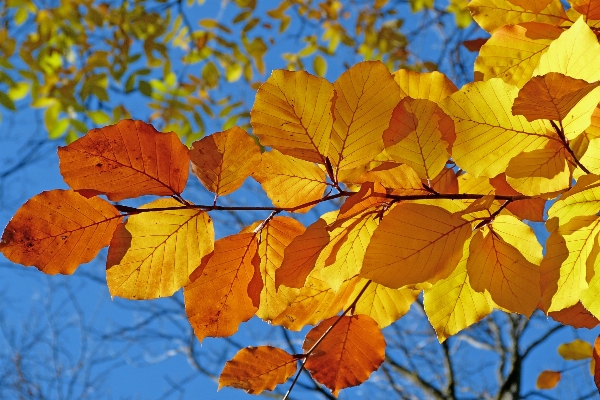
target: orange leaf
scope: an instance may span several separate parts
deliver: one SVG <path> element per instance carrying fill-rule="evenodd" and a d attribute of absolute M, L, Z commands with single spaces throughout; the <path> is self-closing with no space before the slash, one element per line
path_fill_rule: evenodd
<path fill-rule="evenodd" d="M 591 329 L 600 324 L 600 320 L 595 317 L 583 306 L 581 302 L 579 302 L 572 306 L 559 311 L 551 312 L 548 315 L 564 325 L 569 325 L 578 328 L 584 328 Z"/>
<path fill-rule="evenodd" d="M 529 122 L 538 119 L 545 119 L 557 121 L 562 121 L 577 104 L 581 100 L 594 89 L 600 85 L 600 82 L 590 83 L 580 79 L 576 79 L 556 72 L 551 72 L 541 76 L 536 76 L 531 79 L 521 88 L 512 108 L 513 115 L 523 115 Z"/>
<path fill-rule="evenodd" d="M 28 200 L 17 212 L 5 229 L 0 246 L 0 251 L 13 262 L 36 267 L 46 274 L 72 274 L 78 266 L 94 259 L 100 250 L 109 244 L 114 231 L 122 219 L 118 211 L 109 203 L 102 199 L 95 197 L 89 199 L 71 190 L 54 190 L 41 193 Z"/>
<path fill-rule="evenodd" d="M 275 70 L 264 84 L 259 88 L 251 114 L 251 123 L 254 129 L 254 133 L 260 140 L 262 145 L 271 147 L 278 150 L 284 154 L 305 160 L 325 164 L 325 160 L 329 146 L 333 120 L 332 109 L 334 94 L 333 85 L 325 79 L 313 76 L 303 71 L 295 72 L 280 70 Z"/>
<path fill-rule="evenodd" d="M 479 38 L 471 40 L 463 41 L 462 44 L 465 48 L 471 52 L 476 52 L 480 51 L 481 47 L 488 41 L 488 38 Z"/>
<path fill-rule="evenodd" d="M 423 188 L 422 183 L 417 174 L 412 168 L 404 164 L 398 164 L 390 162 L 386 162 L 375 168 L 363 174 L 357 179 L 355 183 L 375 182 L 380 184 L 387 189 L 390 189 L 392 194 L 397 195 L 410 195 L 427 194 L 428 192 Z"/>
<path fill-rule="evenodd" d="M 260 161 L 260 148 L 250 136 L 242 129 L 236 126 L 222 132 L 218 132 L 194 142 L 190 151 L 193 173 L 197 176 L 207 189 L 219 196 L 228 194 L 238 189 L 252 172 Z"/>
<path fill-rule="evenodd" d="M 536 222 L 541 222 L 545 221 L 544 212 L 546 200 L 542 198 L 535 198 L 511 202 L 506 208 L 508 210 L 516 216 L 522 219 L 525 219 Z M 493 178 L 489 179 L 489 182 L 496 191 L 496 195 L 519 195 L 520 193 L 513 189 L 506 181 L 506 175 L 503 173 Z"/>
<path fill-rule="evenodd" d="M 188 176 L 189 152 L 174 132 L 164 133 L 156 131 L 153 126 L 140 121 L 123 120 L 116 124 L 97 129 L 92 129 L 88 134 L 65 147 L 59 147 L 60 171 L 66 183 L 75 190 L 91 194 L 105 194 L 109 199 L 114 201 L 146 195 L 167 195 L 180 194 L 184 189 Z"/>
<path fill-rule="evenodd" d="M 148 299 L 169 296 L 190 282 L 189 275 L 200 265 L 202 257 L 213 251 L 214 239 L 214 230 L 211 218 L 202 209 L 182 209 L 146 212 L 130 216 L 124 224 L 120 224 L 112 238 L 107 258 L 107 282 L 111 295 L 132 299 Z M 162 198 L 140 207 L 140 209 L 174 207 L 181 207 L 182 203 L 170 198 Z"/>
<path fill-rule="evenodd" d="M 378 183 L 366 182 L 361 185 L 360 190 L 346 199 L 340 208 L 339 213 L 337 217 L 337 221 L 345 220 L 345 219 L 353 217 L 361 213 L 370 208 L 373 208 L 379 205 L 389 203 L 391 200 L 384 197 L 386 194 L 386 190 Z"/>
<path fill-rule="evenodd" d="M 545 390 L 554 388 L 557 385 L 561 378 L 561 372 L 555 371 L 551 371 L 547 370 L 542 372 L 541 372 L 537 379 L 536 384 L 537 389 L 545 389 Z"/>
<path fill-rule="evenodd" d="M 384 360 L 386 344 L 382 333 L 373 319 L 365 315 L 353 315 L 355 316 L 333 317 L 325 320 L 308 332 L 303 347 L 304 351 L 308 351 L 339 318 L 339 321 L 327 334 L 308 358 L 305 366 L 316 381 L 327 386 L 336 397 L 340 390 L 345 388 L 359 385 L 368 379 L 371 373 L 377 370 Z"/>
<path fill-rule="evenodd" d="M 600 335 L 595 339 L 594 343 L 593 354 L 593 360 L 595 361 L 594 376 L 594 381 L 597 388 L 600 394 Z"/>
<path fill-rule="evenodd" d="M 434 179 L 428 182 L 424 180 L 422 184 L 430 184 L 432 189 L 439 193 L 450 194 L 458 194 L 458 181 L 456 173 L 452 168 L 445 167 Z"/>
<path fill-rule="evenodd" d="M 335 170 L 350 169 L 362 166 L 368 163 L 383 150 L 382 134 L 387 127 L 394 108 L 398 103 L 401 97 L 401 90 L 384 64 L 378 61 L 368 61 L 357 64 L 342 74 L 334 84 L 336 95 L 334 106 L 334 121 L 330 147 L 328 152 L 329 158 Z M 380 95 L 385 92 L 385 96 Z"/>
<path fill-rule="evenodd" d="M 569 2 L 574 9 L 581 14 L 585 15 L 587 20 L 600 20 L 600 3 L 595 0 L 569 0 Z"/>
<path fill-rule="evenodd" d="M 197 337 L 201 341 L 206 337 L 225 337 L 234 334 L 237 330 L 240 323 L 248 320 L 257 312 L 261 286 L 258 292 L 250 289 L 255 287 L 255 280 L 260 280 L 259 261 L 257 255 L 257 239 L 255 233 L 242 233 L 223 238 L 215 242 L 215 250 L 210 258 L 206 257 L 202 260 L 202 265 L 195 270 L 190 277 L 191 283 L 184 288 L 184 295 L 187 315 Z"/>
<path fill-rule="evenodd" d="M 227 361 L 219 379 L 219 389 L 226 386 L 242 389 L 251 394 L 259 394 L 265 390 L 273 390 L 277 384 L 283 383 L 292 375 L 296 372 L 297 366 L 297 359 L 283 350 L 272 346 L 260 346 L 258 347 L 248 347 L 240 350 L 231 360 Z"/>

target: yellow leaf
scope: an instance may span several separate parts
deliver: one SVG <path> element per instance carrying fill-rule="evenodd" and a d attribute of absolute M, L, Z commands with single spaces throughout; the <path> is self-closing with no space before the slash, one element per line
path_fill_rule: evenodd
<path fill-rule="evenodd" d="M 545 222 L 545 217 L 544 216 L 546 199 L 542 198 L 536 198 L 530 199 L 510 202 L 505 208 L 519 218 L 537 222 Z M 503 173 L 489 180 L 490 184 L 494 187 L 497 195 L 519 195 L 520 193 L 513 189 L 506 181 L 506 175 Z"/>
<path fill-rule="evenodd" d="M 242 129 L 236 126 L 225 131 L 213 134 L 193 143 L 190 152 L 193 173 L 197 176 L 207 189 L 219 196 L 228 194 L 238 189 L 252 172 L 260 161 L 260 149 L 249 135 Z"/>
<path fill-rule="evenodd" d="M 500 236 L 505 242 L 514 247 L 531 263 L 539 266 L 543 258 L 543 247 L 538 241 L 536 234 L 530 226 L 511 215 L 499 215 L 494 218 L 493 225 L 494 232 Z"/>
<path fill-rule="evenodd" d="M 400 165 L 388 162 L 362 174 L 356 181 L 356 183 L 375 182 L 380 184 L 387 189 L 390 189 L 392 194 L 397 195 L 415 195 L 428 193 L 423 187 L 420 179 L 416 172 L 410 166 L 403 164 Z"/>
<path fill-rule="evenodd" d="M 467 263 L 467 269 L 471 286 L 478 292 L 489 292 L 493 301 L 505 309 L 525 315 L 530 316 L 538 304 L 540 296 L 540 275 L 539 266 L 530 262 L 520 251 L 503 238 L 504 232 L 495 232 L 494 221 L 489 228 L 480 229 L 472 238 L 469 249 L 470 254 Z M 519 220 L 513 217 L 506 217 L 504 223 L 511 223 L 518 226 Z M 511 232 L 516 236 L 520 232 Z"/>
<path fill-rule="evenodd" d="M 384 204 L 390 203 L 391 199 L 386 198 L 386 189 L 378 183 L 369 182 L 365 182 L 360 187 L 359 191 L 348 197 L 341 206 L 335 224 L 332 224 L 332 229 L 337 227 L 345 222 L 349 218 L 351 218 L 368 210 Z"/>
<path fill-rule="evenodd" d="M 532 1 L 518 0 L 474 0 L 469 3 L 468 7 L 475 21 L 486 31 L 491 32 L 505 25 L 513 25 L 525 22 L 529 22 L 533 21 L 551 25 L 558 25 L 569 21 L 560 0 L 536 0 Z"/>
<path fill-rule="evenodd" d="M 546 370 L 541 372 L 537 379 L 536 384 L 536 389 L 545 389 L 545 390 L 554 388 L 557 385 L 561 378 L 561 372 L 554 371 L 550 371 Z"/>
<path fill-rule="evenodd" d="M 325 79 L 313 76 L 303 71 L 295 72 L 280 70 L 275 70 L 264 84 L 259 88 L 251 114 L 251 123 L 254 129 L 253 133 L 260 139 L 262 145 L 271 147 L 278 150 L 284 154 L 305 160 L 325 164 L 325 158 L 328 151 L 333 120 L 332 109 L 334 93 L 333 85 Z"/>
<path fill-rule="evenodd" d="M 565 193 L 552 205 L 548 211 L 548 219 L 557 218 L 557 222 L 551 222 L 559 225 L 563 225 L 570 221 L 573 217 L 580 216 L 588 216 L 595 215 L 600 209 L 600 177 L 596 175 L 591 174 L 580 177 L 575 186 Z"/>
<path fill-rule="evenodd" d="M 392 289 L 382 285 L 373 282 L 368 286 L 355 306 L 354 310 L 354 314 L 361 314 L 368 315 L 376 321 L 380 329 L 390 325 L 408 312 L 411 305 L 419 295 L 420 291 L 408 288 Z M 354 291 L 348 300 L 344 308 L 350 307 L 356 297 L 364 287 L 367 281 L 363 279 L 356 284 Z"/>
<path fill-rule="evenodd" d="M 600 138 L 595 138 L 591 140 L 590 139 L 588 147 L 583 156 L 579 158 L 580 163 L 586 167 L 591 173 L 596 174 L 600 174 Z"/>
<path fill-rule="evenodd" d="M 493 32 L 492 36 L 481 48 L 475 63 L 475 80 L 487 80 L 497 77 L 510 84 L 521 87 L 530 79 L 539 62 L 541 55 L 548 50 L 550 43 L 561 35 L 563 31 L 561 28 L 537 22 L 530 22 L 521 24 L 504 26 Z"/>
<path fill-rule="evenodd" d="M 580 299 L 581 304 L 596 318 L 600 316 L 600 244 L 598 241 L 598 237 L 596 237 L 593 244 L 586 263 L 586 278 L 588 282 L 588 287 L 581 292 Z"/>
<path fill-rule="evenodd" d="M 566 360 L 581 360 L 591 358 L 593 350 L 591 344 L 587 342 L 580 339 L 575 339 L 574 341 L 567 343 L 561 344 L 558 348 L 558 353 Z"/>
<path fill-rule="evenodd" d="M 576 304 L 579 300 L 582 292 L 588 287 L 587 276 L 587 266 L 588 258 L 597 239 L 597 235 L 600 230 L 599 218 L 595 216 L 587 216 L 585 217 L 575 217 L 565 224 L 552 231 L 546 243 L 546 253 L 540 267 L 542 295 L 541 308 L 547 312 L 558 311 Z"/>
<path fill-rule="evenodd" d="M 360 276 L 391 288 L 398 288 L 408 285 L 416 285 L 427 282 L 433 283 L 449 275 L 459 262 L 462 255 L 463 244 L 471 234 L 471 227 L 469 222 L 438 207 L 422 204 L 400 203 L 393 208 L 382 220 L 372 237 L 366 252 Z"/>
<path fill-rule="evenodd" d="M 316 164 L 285 155 L 275 150 L 263 153 L 261 163 L 258 168 L 252 175 L 261 184 L 264 191 L 276 207 L 290 208 L 321 199 L 327 187 L 325 173 Z M 308 206 L 296 211 L 305 213 L 313 206 Z"/>
<path fill-rule="evenodd" d="M 449 157 L 449 152 L 455 139 L 454 122 L 433 101 L 405 97 L 394 109 L 389 126 L 383 133 L 383 139 L 386 151 L 395 161 L 406 164 L 412 167 L 422 179 L 433 179 L 442 171 Z"/>
<path fill-rule="evenodd" d="M 470 285 L 467 270 L 467 259 L 469 255 L 467 242 L 463 251 L 463 255 L 458 265 L 447 278 L 442 279 L 435 284 L 431 288 L 424 291 L 424 308 L 430 322 L 437 334 L 438 339 L 441 343 L 451 336 L 479 321 L 492 312 L 493 308 L 486 294 L 476 292 Z"/>
<path fill-rule="evenodd" d="M 511 159 L 506 170 L 506 179 L 509 185 L 519 192 L 526 195 L 535 196 L 544 193 L 550 193 L 569 188 L 571 181 L 571 171 L 567 162 L 567 152 L 561 143 L 552 140 L 545 148 L 522 153 Z"/>
<path fill-rule="evenodd" d="M 446 97 L 458 90 L 452 81 L 443 74 L 437 71 L 426 73 L 422 73 L 401 69 L 393 73 L 394 80 L 400 87 L 402 94 L 402 98 L 409 97 L 416 99 L 422 99 L 429 100 L 435 103 L 439 102 Z"/>
<path fill-rule="evenodd" d="M 476 82 L 466 85 L 459 91 L 449 96 L 441 103 L 447 114 L 455 120 L 456 132 L 457 137 L 452 150 L 452 158 L 463 169 L 476 176 L 486 176 L 493 177 L 504 171 L 512 158 L 524 151 L 531 151 L 543 148 L 548 142 L 547 132 L 550 128 L 548 123 L 538 121 L 530 122 L 521 116 L 513 116 L 511 112 L 512 104 L 518 93 L 518 88 L 508 84 L 497 78 L 482 82 Z"/>
<path fill-rule="evenodd" d="M 184 296 L 186 312 L 189 321 L 197 337 L 201 341 L 206 337 L 226 337 L 235 333 L 240 323 L 248 320 L 257 312 L 259 298 L 262 285 L 257 254 L 257 236 L 253 233 L 241 233 L 220 239 L 214 243 L 214 252 L 210 255 L 203 258 L 202 263 L 190 276 L 191 283 L 184 287 Z M 256 286 L 256 281 L 261 284 Z"/>
<path fill-rule="evenodd" d="M 558 39 L 552 42 L 549 47 L 547 52 L 540 58 L 539 64 L 535 70 L 533 75 L 544 75 L 551 72 L 558 72 L 576 79 L 582 79 L 588 82 L 598 81 L 600 78 L 600 70 L 595 67 L 600 61 L 600 45 L 595 34 L 585 22 L 581 16 L 570 28 L 560 35 Z"/>
<path fill-rule="evenodd" d="M 446 167 L 433 179 L 428 182 L 424 180 L 422 184 L 429 186 L 437 192 L 447 194 L 458 194 L 458 187 L 457 172 L 452 168 Z"/>
<path fill-rule="evenodd" d="M 398 103 L 401 97 L 401 90 L 384 64 L 377 61 L 368 61 L 357 64 L 341 75 L 334 84 L 336 99 L 334 105 L 334 121 L 330 147 L 328 152 L 329 158 L 335 170 L 351 169 L 367 164 L 383 150 L 382 134 L 387 127 L 394 108 Z M 385 96 L 380 95 L 385 92 Z"/>
<path fill-rule="evenodd" d="M 202 258 L 213 251 L 214 231 L 212 221 L 206 212 L 198 209 L 180 209 L 146 212 L 130 216 L 124 224 L 120 224 L 112 238 L 107 258 L 107 282 L 111 295 L 132 299 L 147 299 L 170 296 L 182 287 L 190 282 L 189 276 L 200 264 Z M 162 198 L 140 207 L 140 209 L 174 207 L 182 207 L 181 203 L 171 198 Z"/>
<path fill-rule="evenodd" d="M 109 244 L 114 231 L 122 218 L 118 211 L 108 202 L 98 197 L 86 198 L 72 190 L 51 190 L 34 196 L 21 207 L 5 228 L 0 245 L 0 250 L 10 261 L 28 266 L 34 266 L 46 274 L 72 274 L 78 266 L 93 260 L 101 249 Z"/>
<path fill-rule="evenodd" d="M 270 346 L 260 346 L 256 347 L 248 347 L 240 350 L 231 360 L 227 361 L 219 378 L 219 391 L 223 386 L 228 386 L 245 390 L 249 393 L 258 395 L 265 390 L 273 390 L 277 384 L 283 383 L 296 372 L 297 366 L 297 359 L 293 356 L 281 349 Z"/>

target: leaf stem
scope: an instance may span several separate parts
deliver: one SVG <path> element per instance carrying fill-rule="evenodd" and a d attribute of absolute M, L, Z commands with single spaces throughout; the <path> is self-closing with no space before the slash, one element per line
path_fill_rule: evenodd
<path fill-rule="evenodd" d="M 579 167 L 587 174 L 592 174 L 579 160 L 576 156 L 573 151 L 570 147 L 564 133 L 564 129 L 562 125 L 562 121 L 559 122 L 561 126 L 559 127 L 553 120 L 549 120 L 551 125 L 552 125 L 560 139 L 562 143 L 565 148 L 569 153 L 578 167 Z"/>

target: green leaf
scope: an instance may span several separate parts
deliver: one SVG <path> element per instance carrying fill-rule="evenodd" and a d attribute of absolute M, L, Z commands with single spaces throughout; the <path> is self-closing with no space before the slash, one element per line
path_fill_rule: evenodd
<path fill-rule="evenodd" d="M 60 120 L 51 128 L 52 129 L 48 132 L 49 138 L 54 139 L 61 137 L 66 131 L 69 126 L 69 119 L 65 118 Z"/>
<path fill-rule="evenodd" d="M 12 111 L 16 111 L 16 108 L 14 103 L 9 96 L 5 93 L 0 91 L 0 104 L 6 108 Z"/>
<path fill-rule="evenodd" d="M 144 95 L 148 97 L 152 97 L 152 93 L 153 91 L 152 86 L 148 82 L 144 80 L 140 80 L 138 83 L 138 88 L 140 92 Z"/>
<path fill-rule="evenodd" d="M 316 55 L 313 60 L 313 68 L 316 75 L 320 77 L 324 77 L 326 73 L 327 69 L 327 63 L 325 59 L 320 55 Z"/>

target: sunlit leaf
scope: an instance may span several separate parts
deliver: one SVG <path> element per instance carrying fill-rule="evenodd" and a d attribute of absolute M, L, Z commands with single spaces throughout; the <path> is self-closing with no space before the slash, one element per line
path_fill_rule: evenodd
<path fill-rule="evenodd" d="M 586 16 L 586 20 L 600 20 L 600 4 L 595 0 L 569 0 L 570 5 L 577 11 L 582 14 Z"/>
<path fill-rule="evenodd" d="M 489 32 L 506 25 L 513 25 L 521 23 L 534 21 L 552 25 L 558 25 L 568 21 L 568 19 L 560 0 L 531 0 L 527 1 L 523 0 L 472 0 L 468 6 L 475 21 L 484 29 Z"/>
<path fill-rule="evenodd" d="M 387 189 L 391 189 L 391 193 L 397 195 L 408 195 L 427 194 L 428 192 L 424 189 L 417 173 L 410 166 L 403 164 L 385 163 L 363 174 L 356 180 L 356 183 L 375 182 L 380 184 Z"/>
<path fill-rule="evenodd" d="M 308 351 L 335 322 L 339 318 L 341 319 L 328 333 L 308 359 L 305 366 L 315 380 L 331 389 L 334 396 L 338 396 L 339 390 L 349 387 L 356 386 L 367 380 L 372 372 L 376 371 L 384 360 L 386 344 L 382 333 L 373 319 L 365 315 L 353 315 L 355 316 L 333 317 L 325 320 L 307 334 L 303 347 L 304 351 Z"/>
<path fill-rule="evenodd" d="M 551 312 L 548 315 L 552 317 L 556 321 L 564 325 L 569 325 L 578 328 L 584 328 L 591 329 L 599 325 L 600 321 L 595 317 L 583 306 L 581 302 L 579 302 L 572 306 L 559 311 Z"/>
<path fill-rule="evenodd" d="M 146 195 L 166 195 L 181 194 L 187 181 L 189 165 L 189 157 L 188 150 L 175 133 L 162 133 L 155 130 L 153 126 L 140 121 L 123 120 L 116 124 L 92 130 L 86 135 L 65 147 L 59 147 L 60 171 L 66 183 L 75 190 L 91 191 L 106 195 L 109 199 L 114 201 Z"/>
<path fill-rule="evenodd" d="M 589 216 L 594 215 L 600 211 L 600 177 L 591 174 L 582 176 L 570 190 L 565 193 L 552 205 L 548 211 L 548 216 L 549 220 L 555 218 L 559 221 L 555 222 L 559 225 L 564 225 L 574 217 L 579 216 Z"/>
<path fill-rule="evenodd" d="M 437 71 L 426 73 L 420 73 L 405 69 L 401 69 L 393 73 L 394 79 L 400 87 L 402 94 L 402 98 L 406 97 L 410 97 L 414 99 L 420 99 L 429 100 L 436 103 L 458 90 L 455 84 L 445 75 Z"/>
<path fill-rule="evenodd" d="M 36 195 L 25 203 L 17 212 L 5 228 L 0 245 L 0 250 L 10 261 L 28 266 L 34 266 L 43 272 L 49 274 L 72 274 L 78 266 L 94 259 L 100 250 L 109 244 L 114 231 L 122 218 L 118 211 L 109 203 L 102 199 L 95 197 L 88 199 L 75 192 L 68 190 L 52 190 Z"/>
<path fill-rule="evenodd" d="M 202 258 L 213 251 L 214 230 L 211 218 L 201 209 L 180 209 L 146 212 L 130 216 L 126 222 L 119 225 L 112 238 L 107 259 L 107 282 L 111 295 L 132 299 L 146 299 L 171 296 L 174 292 L 190 282 L 189 276 L 200 264 Z M 177 207 L 182 207 L 181 203 L 173 199 L 163 197 L 145 205 L 139 209 Z"/>
<path fill-rule="evenodd" d="M 593 353 L 592 345 L 589 343 L 580 339 L 576 339 L 573 341 L 568 343 L 564 343 L 559 346 L 557 350 L 561 357 L 562 357 L 566 360 L 579 360 L 586 359 L 592 357 L 592 351 Z"/>
<path fill-rule="evenodd" d="M 257 347 L 248 347 L 240 350 L 231 360 L 227 361 L 219 378 L 219 389 L 226 386 L 232 387 L 245 390 L 251 394 L 259 394 L 265 390 L 273 390 L 277 384 L 283 383 L 296 372 L 297 366 L 297 359 L 283 350 L 272 346 L 259 346 Z"/>
<path fill-rule="evenodd" d="M 545 370 L 541 372 L 537 379 L 536 384 L 536 388 L 545 390 L 554 388 L 557 385 L 561 378 L 561 372 Z"/>
<path fill-rule="evenodd" d="M 594 376 L 594 382 L 597 388 L 599 393 L 600 393 L 600 335 L 595 339 L 594 343 L 593 352 L 593 360 L 595 361 Z"/>

